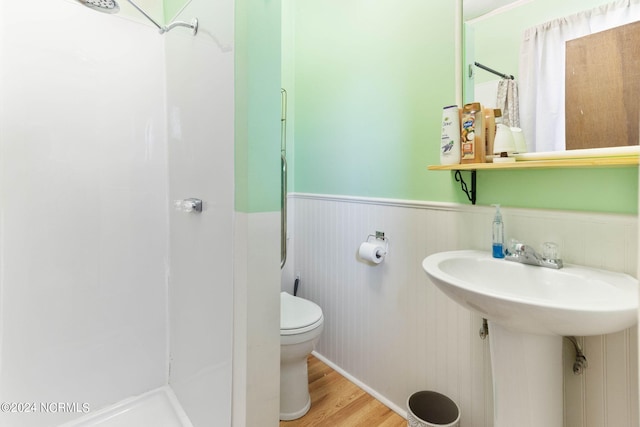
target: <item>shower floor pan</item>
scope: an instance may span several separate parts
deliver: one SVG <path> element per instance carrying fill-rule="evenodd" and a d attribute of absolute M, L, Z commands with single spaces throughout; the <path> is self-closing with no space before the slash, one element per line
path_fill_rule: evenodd
<path fill-rule="evenodd" d="M 130 427 L 134 426 L 173 427 L 193 427 L 170 387 L 166 386 L 141 395 L 126 399 L 109 407 L 82 417 L 64 424 L 58 427 Z"/>

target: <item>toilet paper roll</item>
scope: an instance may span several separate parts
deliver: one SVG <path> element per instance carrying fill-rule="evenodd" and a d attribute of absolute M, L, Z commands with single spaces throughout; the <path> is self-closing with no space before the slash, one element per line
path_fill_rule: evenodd
<path fill-rule="evenodd" d="M 379 244 L 375 243 L 364 242 L 360 246 L 359 251 L 359 255 L 362 259 L 378 264 L 382 262 L 386 253 L 385 247 Z"/>

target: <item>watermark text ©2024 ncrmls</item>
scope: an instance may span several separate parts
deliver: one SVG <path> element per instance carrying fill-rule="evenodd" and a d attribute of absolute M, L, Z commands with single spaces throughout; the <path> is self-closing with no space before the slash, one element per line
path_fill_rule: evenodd
<path fill-rule="evenodd" d="M 85 414 L 91 411 L 89 403 L 83 402 L 2 402 L 0 405 L 0 412 L 5 413 L 83 413 Z"/>

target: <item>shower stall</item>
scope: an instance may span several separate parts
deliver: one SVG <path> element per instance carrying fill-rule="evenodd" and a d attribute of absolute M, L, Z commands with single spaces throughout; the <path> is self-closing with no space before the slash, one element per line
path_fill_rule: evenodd
<path fill-rule="evenodd" d="M 185 19 L 163 26 L 161 3 L 120 1 L 118 15 L 96 13 L 74 0 L 1 1 L 0 7 L 0 427 L 123 427 L 246 426 L 256 408 L 269 420 L 271 407 L 259 408 L 257 402 L 272 402 L 272 378 L 264 378 L 261 390 L 249 387 L 253 371 L 279 371 L 270 360 L 259 357 L 248 348 L 269 349 L 280 344 L 268 334 L 256 346 L 253 325 L 271 328 L 279 289 L 278 248 L 279 210 L 237 212 L 238 175 L 256 173 L 256 179 L 265 178 L 243 160 L 236 160 L 238 105 L 250 98 L 237 78 L 236 5 L 245 3 L 228 0 L 191 0 L 179 14 Z M 278 179 L 279 77 L 274 84 L 273 182 Z M 262 246 L 275 261 L 266 263 L 249 250 L 249 243 L 268 232 L 276 237 Z M 173 208 L 176 201 L 202 199 L 202 212 Z M 261 312 L 254 316 L 257 297 L 264 302 Z M 254 215 L 260 215 L 261 229 L 254 228 Z"/>

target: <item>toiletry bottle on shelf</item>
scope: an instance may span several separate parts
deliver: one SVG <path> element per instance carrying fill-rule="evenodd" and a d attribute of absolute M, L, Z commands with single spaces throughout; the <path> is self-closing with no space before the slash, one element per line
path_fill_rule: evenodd
<path fill-rule="evenodd" d="M 493 147 L 495 138 L 496 128 L 496 119 L 494 109 L 490 108 L 484 108 L 484 114 L 485 122 L 484 120 L 485 130 L 485 161 L 490 162 L 493 156 Z"/>
<path fill-rule="evenodd" d="M 485 149 L 484 136 L 483 111 L 480 103 L 471 103 L 465 105 L 462 110 L 461 121 L 461 163 L 479 163 L 484 162 L 485 158 L 484 147 Z"/>
<path fill-rule="evenodd" d="M 494 114 L 496 126 L 498 124 L 503 124 L 502 113 L 501 109 L 494 109 Z"/>
<path fill-rule="evenodd" d="M 443 107 L 442 122 L 442 129 L 440 149 L 440 163 L 443 165 L 451 165 L 460 163 L 460 117 L 458 105 Z"/>
<path fill-rule="evenodd" d="M 500 210 L 500 204 L 492 205 L 496 207 L 496 211 L 492 226 L 492 254 L 494 258 L 504 258 L 504 227 Z"/>

